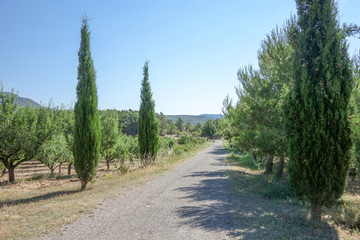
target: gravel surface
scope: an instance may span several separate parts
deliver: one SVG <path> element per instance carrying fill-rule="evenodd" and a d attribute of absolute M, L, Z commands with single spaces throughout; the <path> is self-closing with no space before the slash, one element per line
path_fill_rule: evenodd
<path fill-rule="evenodd" d="M 44 237 L 44 239 L 120 239 L 125 240 L 144 239 L 148 240 L 153 239 L 228 239 L 231 231 L 232 210 L 230 188 L 226 173 L 227 167 L 225 163 L 226 152 L 223 148 L 221 142 L 217 142 L 193 158 L 186 161 L 180 165 L 173 171 L 142 185 L 130 188 L 114 197 L 105 201 L 102 206 L 97 209 L 93 215 L 86 215 L 80 220 L 66 227 L 59 232 Z"/>

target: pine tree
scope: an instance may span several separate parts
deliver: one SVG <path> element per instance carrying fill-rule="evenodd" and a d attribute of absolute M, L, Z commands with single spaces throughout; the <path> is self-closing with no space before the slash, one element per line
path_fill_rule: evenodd
<path fill-rule="evenodd" d="M 90 50 L 90 35 L 87 18 L 85 16 L 82 20 L 80 48 L 78 54 L 79 59 L 78 72 L 77 97 L 77 101 L 75 105 L 75 110 L 74 141 L 73 151 L 74 157 L 74 165 L 78 176 L 81 181 L 81 190 L 85 189 L 88 182 L 92 180 L 96 174 L 96 170 L 99 162 L 101 140 L 99 114 L 97 107 L 98 103 L 96 86 L 95 81 L 95 72 Z"/>
<path fill-rule="evenodd" d="M 351 72 L 345 39 L 341 34 L 337 20 L 337 10 L 333 0 L 297 0 L 298 20 L 297 25 L 293 30 L 292 45 L 294 49 L 294 85 L 288 96 L 285 107 L 286 121 L 286 127 L 289 143 L 289 155 L 290 161 L 289 166 L 290 182 L 298 197 L 308 200 L 311 204 L 311 220 L 318 223 L 321 219 L 322 205 L 329 206 L 343 194 L 349 166 L 349 150 L 351 146 L 350 133 L 348 117 L 348 104 L 351 91 Z"/>
<path fill-rule="evenodd" d="M 148 62 L 145 62 L 143 69 L 143 73 L 144 77 L 142 82 L 141 95 L 141 103 L 139 113 L 139 118 L 138 141 L 140 150 L 141 160 L 143 165 L 147 165 L 155 160 L 157 153 L 158 149 L 159 135 L 159 125 L 155 113 L 155 104 L 152 98 L 152 94 L 150 85 L 149 81 L 148 66 Z"/>

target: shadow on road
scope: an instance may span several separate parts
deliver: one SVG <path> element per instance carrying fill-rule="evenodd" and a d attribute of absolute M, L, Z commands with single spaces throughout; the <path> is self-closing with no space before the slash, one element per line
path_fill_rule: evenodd
<path fill-rule="evenodd" d="M 175 189 L 186 194 L 185 198 L 191 200 L 189 205 L 177 209 L 177 212 L 182 219 L 184 224 L 194 228 L 200 228 L 215 232 L 224 231 L 228 233 L 228 237 L 243 239 L 339 239 L 336 229 L 324 222 L 320 228 L 315 229 L 307 219 L 308 210 L 301 205 L 297 205 L 279 202 L 269 201 L 265 198 L 248 192 L 248 186 L 243 187 L 229 183 L 235 180 L 240 182 L 251 183 L 252 176 L 248 174 L 240 174 L 236 170 L 225 169 L 225 164 L 226 151 L 220 148 L 210 153 L 215 156 L 211 166 L 224 166 L 218 170 L 210 171 L 194 172 L 186 176 L 190 178 L 202 178 L 198 185 Z"/>

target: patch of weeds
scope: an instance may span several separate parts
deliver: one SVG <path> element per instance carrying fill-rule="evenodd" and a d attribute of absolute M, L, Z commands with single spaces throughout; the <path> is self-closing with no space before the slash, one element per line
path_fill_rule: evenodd
<path fill-rule="evenodd" d="M 290 199 L 295 198 L 295 195 L 291 188 L 290 184 L 287 182 L 281 182 L 271 181 L 267 181 L 264 185 L 264 190 L 263 188 L 262 196 L 269 199 L 275 199 L 286 200 Z"/>
<path fill-rule="evenodd" d="M 355 229 L 359 232 L 360 226 L 360 201 L 357 199 L 346 198 L 346 195 L 345 198 L 338 201 L 332 208 L 328 209 L 328 213 L 332 216 L 333 220 L 338 224 L 344 225 L 348 227 L 348 228 Z"/>
<path fill-rule="evenodd" d="M 251 155 L 250 154 L 242 153 L 238 154 L 232 153 L 230 157 L 231 159 L 235 161 L 241 166 L 247 168 L 251 170 L 261 170 L 263 169 L 263 165 L 261 161 L 255 161 Z"/>
<path fill-rule="evenodd" d="M 43 179 L 47 178 L 47 176 L 43 174 L 35 174 L 25 180 L 26 181 L 34 181 Z"/>
<path fill-rule="evenodd" d="M 54 178 L 57 180 L 66 179 L 72 178 L 72 176 L 70 175 L 58 175 Z"/>

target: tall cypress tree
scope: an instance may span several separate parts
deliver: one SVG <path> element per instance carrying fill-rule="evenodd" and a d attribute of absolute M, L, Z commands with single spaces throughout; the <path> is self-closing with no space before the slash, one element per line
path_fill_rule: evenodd
<path fill-rule="evenodd" d="M 319 222 L 321 218 L 322 205 L 329 206 L 343 194 L 349 166 L 349 150 L 351 146 L 350 133 L 348 117 L 348 104 L 351 91 L 352 81 L 347 47 L 344 37 L 340 33 L 339 25 L 337 21 L 337 10 L 333 0 L 296 0 L 298 15 L 297 25 L 294 29 L 292 43 L 294 50 L 294 85 L 288 96 L 285 107 L 286 125 L 289 143 L 289 155 L 290 159 L 289 168 L 290 182 L 298 197 L 306 199 L 311 203 L 311 219 L 315 222 Z"/>
<path fill-rule="evenodd" d="M 152 94 L 150 85 L 149 81 L 148 66 L 148 62 L 145 62 L 143 69 L 143 77 L 141 92 L 141 103 L 139 113 L 138 141 L 139 145 L 142 163 L 144 166 L 154 161 L 156 157 L 158 149 L 159 135 L 159 125 L 155 113 L 155 104 L 152 98 Z"/>
<path fill-rule="evenodd" d="M 96 174 L 96 170 L 99 162 L 101 140 L 99 115 L 97 107 L 98 106 L 97 91 L 95 80 L 95 73 L 90 50 L 90 33 L 87 19 L 85 16 L 82 20 L 80 48 L 78 54 L 79 59 L 78 72 L 77 97 L 77 101 L 75 105 L 75 115 L 73 155 L 74 155 L 74 165 L 78 176 L 81 181 L 81 190 L 85 189 L 88 182 L 92 180 Z"/>

